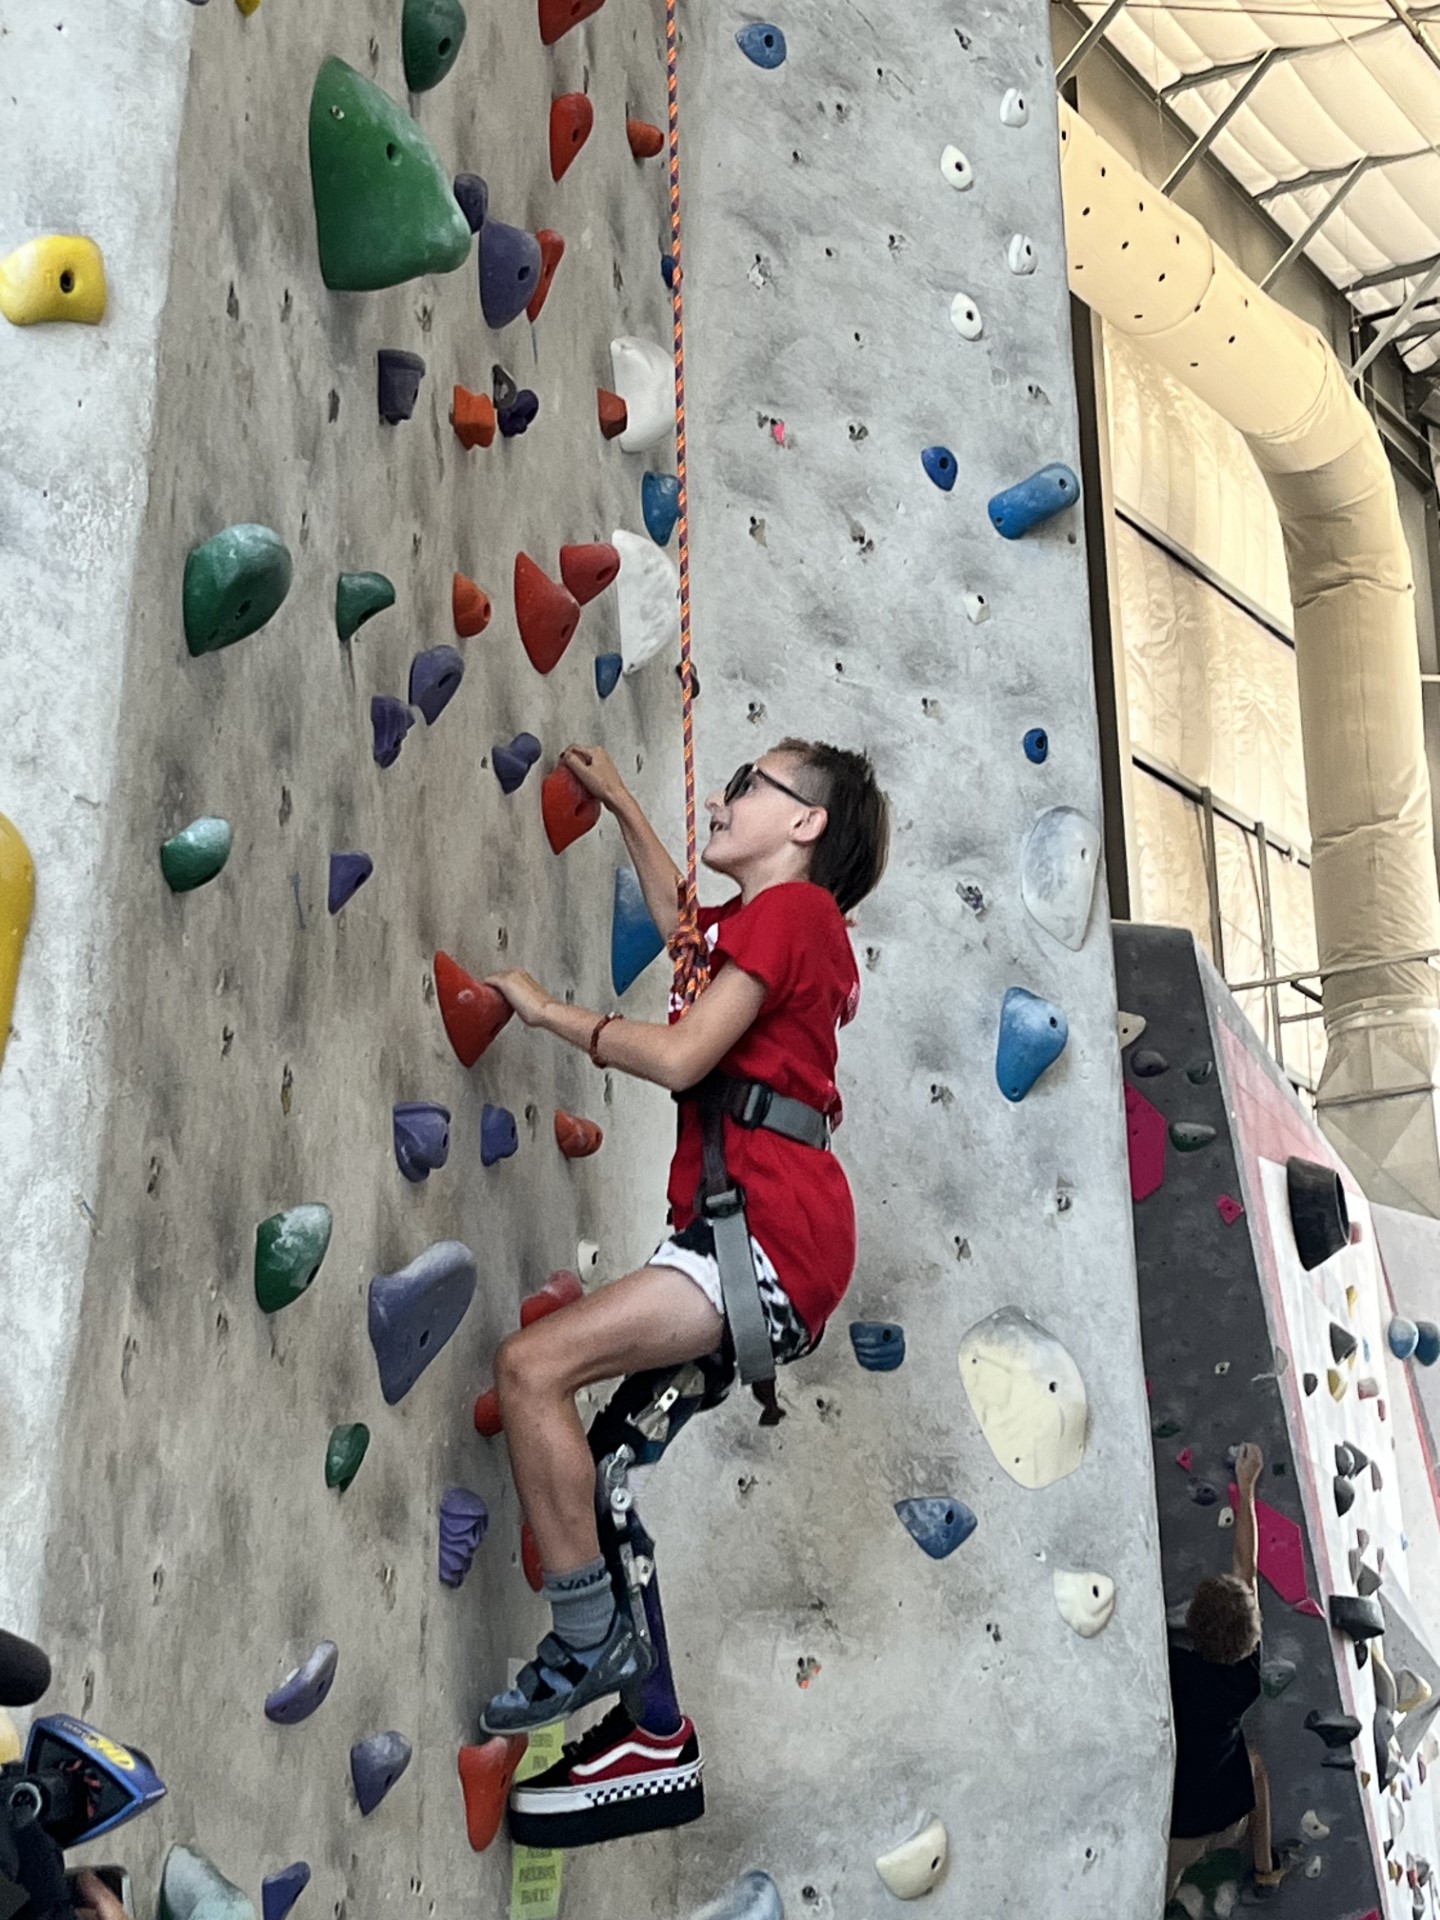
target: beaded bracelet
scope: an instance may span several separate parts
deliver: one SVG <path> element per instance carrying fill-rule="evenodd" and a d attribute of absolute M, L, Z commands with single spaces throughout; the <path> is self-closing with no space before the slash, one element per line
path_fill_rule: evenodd
<path fill-rule="evenodd" d="M 598 1045 L 604 1029 L 612 1022 L 624 1018 L 620 1013 L 613 1011 L 600 1017 L 596 1022 L 590 1036 L 588 1049 L 590 1061 L 598 1069 L 603 1065 L 598 1056 Z"/>

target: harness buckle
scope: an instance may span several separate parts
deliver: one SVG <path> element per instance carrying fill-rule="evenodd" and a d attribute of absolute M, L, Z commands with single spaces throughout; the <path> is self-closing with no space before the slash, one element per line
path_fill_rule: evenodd
<path fill-rule="evenodd" d="M 767 1084 L 752 1081 L 745 1084 L 743 1095 L 737 1104 L 729 1109 L 730 1117 L 740 1126 L 751 1130 L 763 1127 L 769 1112 L 773 1098 L 773 1091 Z"/>
<path fill-rule="evenodd" d="M 700 1212 L 707 1220 L 728 1219 L 743 1213 L 745 1204 L 743 1189 L 736 1183 L 721 1191 L 704 1197 L 700 1205 Z"/>

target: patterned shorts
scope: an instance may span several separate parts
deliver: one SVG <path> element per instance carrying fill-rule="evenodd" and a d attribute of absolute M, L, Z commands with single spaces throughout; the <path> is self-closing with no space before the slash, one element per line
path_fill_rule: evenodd
<path fill-rule="evenodd" d="M 811 1351 L 816 1343 L 783 1287 L 767 1254 L 752 1234 L 751 1243 L 761 1301 L 777 1366 L 795 1361 Z M 717 1311 L 724 1315 L 723 1295 L 712 1227 L 706 1220 L 697 1217 L 688 1227 L 664 1240 L 646 1264 L 671 1267 L 686 1274 L 700 1287 Z"/>

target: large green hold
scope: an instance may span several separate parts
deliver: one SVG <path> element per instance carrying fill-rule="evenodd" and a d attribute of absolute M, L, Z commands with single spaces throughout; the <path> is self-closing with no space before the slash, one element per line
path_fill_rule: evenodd
<path fill-rule="evenodd" d="M 187 557 L 183 585 L 183 620 L 189 654 L 197 656 L 230 646 L 264 626 L 284 602 L 292 580 L 292 560 L 287 546 L 273 530 L 259 524 L 237 524 L 225 529 L 192 549 Z"/>
<path fill-rule="evenodd" d="M 257 1228 L 254 1271 L 256 1298 L 261 1309 L 268 1313 L 276 1312 L 300 1297 L 314 1280 L 327 1251 L 332 1229 L 332 1212 L 324 1204 L 302 1204 L 262 1221 Z"/>
<path fill-rule="evenodd" d="M 345 1491 L 356 1476 L 367 1452 L 371 1437 L 369 1428 L 363 1423 L 343 1423 L 333 1428 L 328 1442 L 325 1461 L 325 1478 L 327 1487 Z"/>
<path fill-rule="evenodd" d="M 321 65 L 312 94 L 309 127 L 310 166 L 322 278 L 331 290 L 376 290 L 426 274 L 451 272 L 469 260 L 472 235 L 436 153 L 417 124 L 379 88 L 333 55 Z"/>
<path fill-rule="evenodd" d="M 228 822 L 218 817 L 200 817 L 162 844 L 160 855 L 163 876 L 173 892 L 180 893 L 198 888 L 217 876 L 225 865 L 231 851 L 232 833 Z"/>
<path fill-rule="evenodd" d="M 446 77 L 458 56 L 466 31 L 466 15 L 458 0 L 404 0 L 402 19 L 402 55 L 407 87 L 415 94 L 433 89 Z"/>
<path fill-rule="evenodd" d="M 164 1862 L 156 1920 L 256 1920 L 254 1906 L 241 1889 L 228 1880 L 203 1854 L 187 1846 L 173 1845 Z"/>
<path fill-rule="evenodd" d="M 337 633 L 342 642 L 350 640 L 355 632 L 374 615 L 394 605 L 396 597 L 395 587 L 388 577 L 378 572 L 350 572 L 341 574 L 337 579 L 335 610 Z"/>

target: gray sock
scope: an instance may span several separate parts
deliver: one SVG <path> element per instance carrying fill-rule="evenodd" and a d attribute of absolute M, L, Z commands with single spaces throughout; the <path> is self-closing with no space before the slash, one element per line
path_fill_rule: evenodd
<path fill-rule="evenodd" d="M 615 1613 L 613 1590 L 604 1558 L 598 1557 L 564 1574 L 546 1574 L 541 1595 L 551 1604 L 554 1633 L 574 1649 L 583 1650 L 598 1646 L 608 1637 Z"/>

